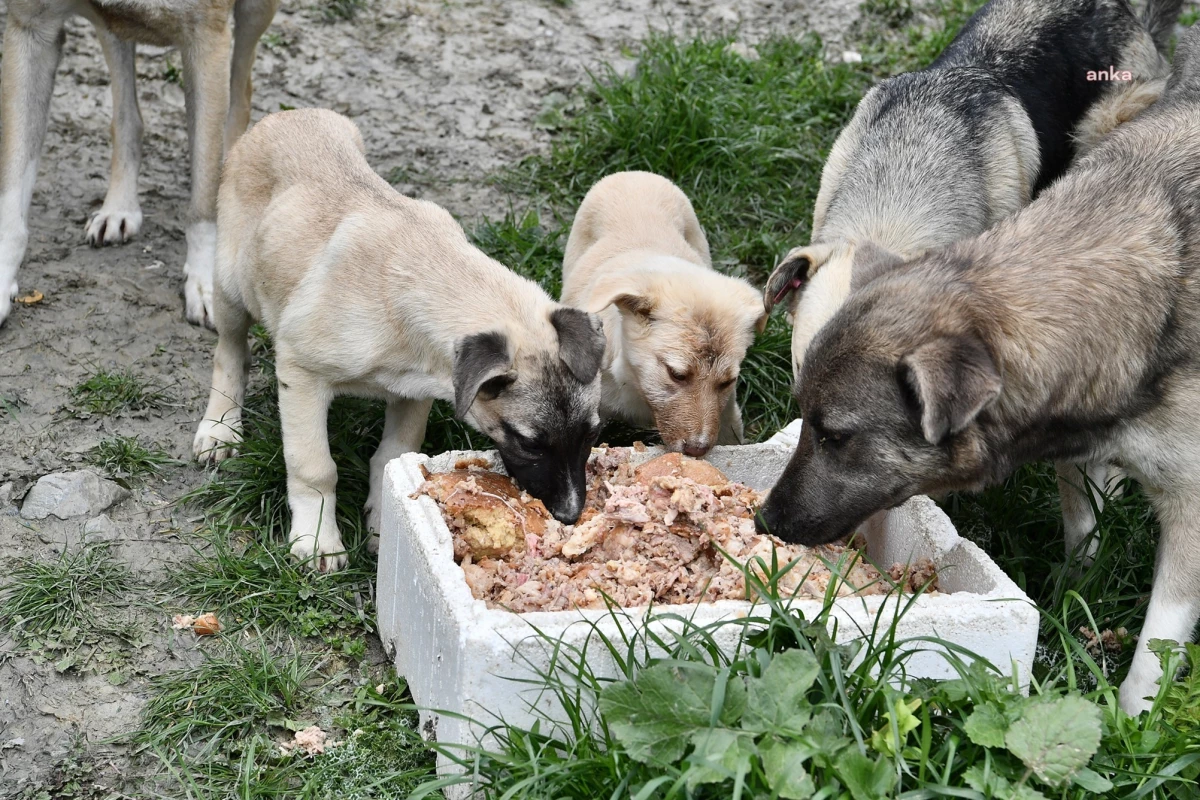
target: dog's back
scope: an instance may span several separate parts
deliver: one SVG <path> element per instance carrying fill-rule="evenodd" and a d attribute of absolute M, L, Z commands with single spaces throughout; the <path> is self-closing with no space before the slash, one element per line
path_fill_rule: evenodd
<path fill-rule="evenodd" d="M 598 182 L 589 190 L 576 214 L 565 250 L 563 266 L 564 302 L 570 304 L 576 301 L 604 262 L 623 253 L 645 249 L 653 254 L 673 256 L 706 267 L 712 267 L 707 241 L 688 197 L 668 179 L 650 172 L 628 171 L 609 175 Z"/>
<path fill-rule="evenodd" d="M 971 18 L 929 70 L 963 67 L 983 69 L 1019 98 L 1037 134 L 1041 166 L 1034 192 L 1048 185 L 1067 168 L 1076 150 L 1071 136 L 1088 111 L 1112 88 L 1112 82 L 1093 79 L 1098 72 L 1129 71 L 1136 81 L 1164 77 L 1167 66 L 1160 53 L 1180 12 L 1181 0 L 1148 0 L 1143 23 L 1125 0 L 993 0 Z"/>

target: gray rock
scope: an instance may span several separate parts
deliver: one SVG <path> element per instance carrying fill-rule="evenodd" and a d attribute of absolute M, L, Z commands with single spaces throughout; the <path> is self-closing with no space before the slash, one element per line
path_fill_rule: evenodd
<path fill-rule="evenodd" d="M 105 514 L 100 515 L 88 520 L 84 526 L 84 535 L 87 540 L 110 541 L 119 536 L 119 530 L 116 524 Z"/>
<path fill-rule="evenodd" d="M 98 514 L 129 495 L 128 491 L 112 481 L 104 479 L 89 471 L 74 471 L 43 476 L 28 492 L 21 510 L 21 516 L 26 519 L 41 520 L 53 515 L 61 520 L 77 516 Z"/>

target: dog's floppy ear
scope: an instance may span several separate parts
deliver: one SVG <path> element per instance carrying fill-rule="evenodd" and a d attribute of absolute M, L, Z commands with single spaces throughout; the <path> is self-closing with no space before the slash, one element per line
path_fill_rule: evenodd
<path fill-rule="evenodd" d="M 507 336 L 499 332 L 486 332 L 463 337 L 456 342 L 454 350 L 453 377 L 455 414 L 458 419 L 463 419 L 486 382 L 496 380 L 495 384 L 490 387 L 498 392 L 516 379 L 509 371 L 512 363 Z"/>
<path fill-rule="evenodd" d="M 894 253 L 871 242 L 867 241 L 857 246 L 853 258 L 851 270 L 851 292 L 855 291 L 883 274 L 892 270 L 904 263 L 904 259 Z"/>
<path fill-rule="evenodd" d="M 824 263 L 830 258 L 834 249 L 832 245 L 824 244 L 792 249 L 770 275 L 764 288 L 763 299 L 767 314 L 793 291 L 802 290 Z"/>
<path fill-rule="evenodd" d="M 590 383 L 596 376 L 602 364 L 606 343 L 601 320 L 597 317 L 575 308 L 561 307 L 552 312 L 550 320 L 559 337 L 559 356 L 575 378 L 585 384 Z"/>
<path fill-rule="evenodd" d="M 973 422 L 980 413 L 1000 395 L 1002 379 L 994 361 L 982 341 L 976 336 L 947 336 L 928 341 L 903 357 L 898 364 L 898 378 L 904 391 L 914 399 L 923 435 L 930 444 L 939 445 L 949 436 L 960 432 Z"/>

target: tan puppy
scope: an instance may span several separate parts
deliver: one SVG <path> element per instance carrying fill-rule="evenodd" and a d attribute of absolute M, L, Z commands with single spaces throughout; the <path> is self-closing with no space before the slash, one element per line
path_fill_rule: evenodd
<path fill-rule="evenodd" d="M 586 462 L 599 431 L 600 369 L 605 345 L 599 318 L 556 304 L 537 284 L 518 276 L 474 247 L 451 215 L 437 205 L 400 195 L 366 163 L 362 138 L 352 122 L 330 111 L 308 110 L 270 114 L 241 139 L 229 154 L 220 188 L 214 308 L 218 337 L 209 405 L 193 442 L 198 459 L 222 460 L 239 438 L 248 359 L 247 332 L 253 320 L 261 320 L 274 339 L 294 556 L 327 571 L 347 564 L 335 516 L 337 472 L 329 451 L 325 416 L 336 394 L 378 397 L 388 401 L 383 439 L 370 464 L 369 528 L 379 531 L 384 467 L 392 458 L 420 448 L 433 399 L 453 400 L 457 416 L 493 439 L 509 473 L 564 523 L 574 523 L 584 506 Z"/>
<path fill-rule="evenodd" d="M 714 445 L 742 442 L 743 428 L 735 390 L 740 365 L 756 333 L 763 331 L 767 318 L 760 293 L 745 280 L 725 276 L 712 268 L 707 241 L 686 194 L 664 177 L 644 172 L 621 172 L 602 179 L 586 195 L 576 215 L 565 251 L 562 302 L 602 315 L 607 343 L 603 371 L 602 415 L 622 417 L 637 425 L 657 427 L 667 448 L 700 457 Z"/>
<path fill-rule="evenodd" d="M 86 238 L 94 246 L 123 243 L 136 235 L 143 220 L 136 189 L 141 157 L 142 124 L 135 84 L 135 42 L 177 46 L 182 56 L 188 131 L 191 148 L 191 199 L 186 233 L 185 294 L 186 315 L 190 323 L 212 325 L 212 272 L 216 241 L 215 226 L 217 190 L 223 153 L 245 129 L 250 119 L 251 71 L 258 40 L 270 24 L 280 0 L 8 0 L 4 35 L 0 151 L 0 326 L 5 322 L 18 289 L 16 277 L 28 242 L 28 217 L 37 165 L 46 130 L 55 74 L 65 39 L 64 23 L 74 15 L 84 16 L 95 26 L 110 71 L 113 100 L 113 159 L 109 188 L 102 207 L 87 223 Z M 235 24 L 232 46 L 229 21 L 232 12 Z"/>

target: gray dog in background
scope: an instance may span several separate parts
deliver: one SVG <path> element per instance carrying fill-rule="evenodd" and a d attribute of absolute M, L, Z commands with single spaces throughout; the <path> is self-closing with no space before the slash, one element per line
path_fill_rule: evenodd
<path fill-rule="evenodd" d="M 886 80 L 867 94 L 833 147 L 824 169 L 814 214 L 812 245 L 792 250 L 771 275 L 764 292 L 767 309 L 789 298 L 794 375 L 799 378 L 808 344 L 854 289 L 901 261 L 982 232 L 1027 204 L 1032 196 L 1062 174 L 1078 150 L 1093 146 L 1105 133 L 1149 106 L 1162 92 L 1169 68 L 1162 54 L 1181 10 L 1181 0 L 1149 0 L 1140 20 L 1126 0 L 994 0 L 977 12 L 930 68 Z M 1083 493 L 1089 480 L 1102 488 L 1111 481 L 1107 464 L 1088 465 L 1085 480 L 1072 465 L 1063 464 L 1060 479 L 1068 551 L 1073 551 L 1096 526 L 1092 503 L 1103 504 L 1103 495 Z M 1094 539 L 1084 559 L 1095 551 Z M 1091 80 L 1101 74 L 1114 80 Z"/>
<path fill-rule="evenodd" d="M 791 543 L 818 544 L 847 535 L 872 514 L 921 493 L 978 489 L 1001 480 L 1020 464 L 1039 459 L 1114 463 L 1143 484 L 1162 527 L 1152 595 L 1131 670 L 1119 693 L 1122 707 L 1131 713 L 1146 708 L 1162 669 L 1146 645 L 1154 638 L 1189 641 L 1200 613 L 1200 375 L 1200 29 L 1192 29 L 1180 44 L 1171 81 L 1161 101 L 1109 135 L 1027 208 L 983 234 L 895 267 L 854 293 L 812 342 L 797 391 L 804 422 L 798 449 L 762 509 L 760 525 Z"/>

